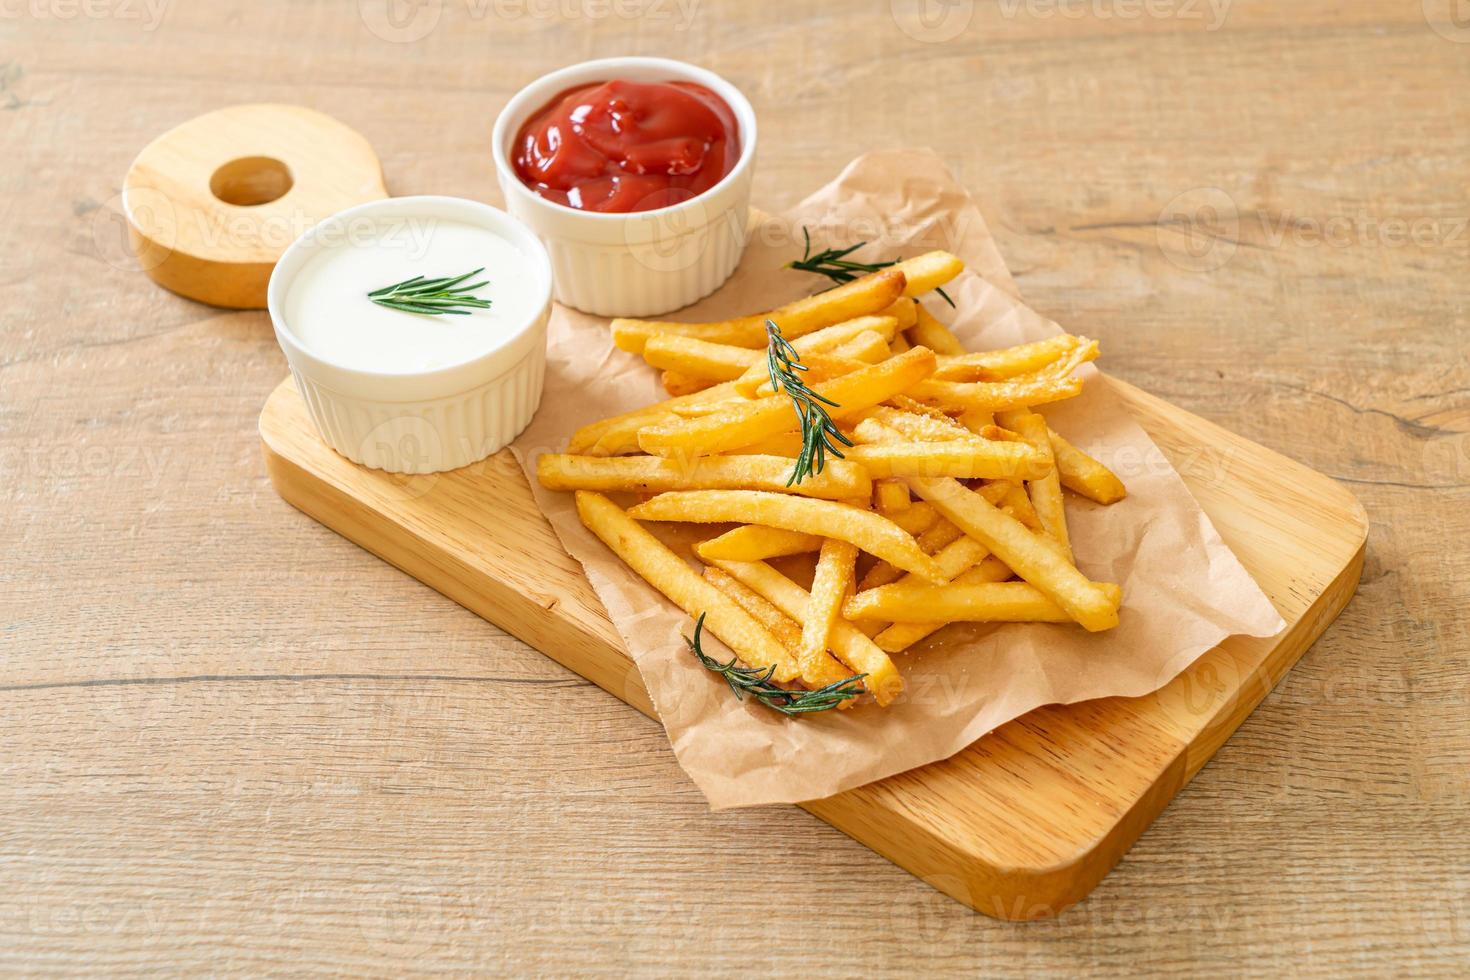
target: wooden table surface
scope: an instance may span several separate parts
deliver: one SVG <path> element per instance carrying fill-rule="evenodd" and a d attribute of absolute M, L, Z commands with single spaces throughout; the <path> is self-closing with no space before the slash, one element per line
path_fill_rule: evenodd
<path fill-rule="evenodd" d="M 1470 22 L 1451 20 L 1452 0 L 1023 0 L 817 4 L 652 0 L 430 0 L 413 5 L 182 0 L 17 0 L 0 8 L 0 496 L 0 967 L 38 973 L 76 970 L 622 972 L 856 971 L 1451 973 L 1470 957 L 1470 286 Z M 117 198 L 129 160 L 153 135 L 199 112 L 242 101 L 304 102 L 356 126 L 379 150 L 391 191 L 502 200 L 489 166 L 490 121 L 514 89 L 543 71 L 590 56 L 663 53 L 708 65 L 745 89 L 762 117 L 757 204 L 790 205 L 864 149 L 932 145 L 979 198 L 1029 301 L 1059 322 L 1101 338 L 1113 373 L 1346 482 L 1375 522 L 1359 597 L 1088 900 L 1056 921 L 1011 925 L 975 915 L 794 807 L 711 814 L 674 762 L 660 729 L 635 711 L 287 507 L 267 483 L 255 431 L 257 411 L 286 370 L 264 313 L 213 310 L 157 290 L 128 260 Z"/>

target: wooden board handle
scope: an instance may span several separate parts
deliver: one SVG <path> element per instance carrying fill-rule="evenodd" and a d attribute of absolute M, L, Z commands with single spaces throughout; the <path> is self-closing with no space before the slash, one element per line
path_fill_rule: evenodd
<path fill-rule="evenodd" d="M 249 104 L 225 108 L 198 116 L 155 138 L 136 158 L 125 177 L 123 198 L 131 245 L 147 275 L 169 290 L 212 305 L 236 308 L 265 308 L 269 274 L 282 253 L 298 236 L 323 219 L 347 207 L 387 197 L 379 159 L 363 136 L 331 117 L 304 107 L 278 104 Z"/>

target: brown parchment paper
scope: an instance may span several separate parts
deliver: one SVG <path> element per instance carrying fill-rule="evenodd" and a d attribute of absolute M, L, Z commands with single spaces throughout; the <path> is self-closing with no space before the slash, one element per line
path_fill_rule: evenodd
<path fill-rule="evenodd" d="M 533 423 L 513 446 L 539 504 L 569 553 L 579 560 L 636 662 L 679 761 L 716 809 L 820 798 L 949 756 L 995 728 L 1041 705 L 1151 693 L 1229 635 L 1270 636 L 1285 627 L 1278 613 L 1227 547 L 1168 462 L 1091 365 L 1083 396 L 1042 409 L 1056 430 L 1116 470 L 1128 486 L 1129 498 L 1108 508 L 1068 495 L 1069 526 L 1079 566 L 1093 579 L 1121 583 L 1124 597 L 1120 626 L 1101 635 L 1058 624 L 951 625 L 897 660 L 908 687 L 899 702 L 884 710 L 871 705 L 794 720 L 731 695 L 723 681 L 696 663 L 682 637 L 692 631 L 692 620 L 627 569 L 578 520 L 571 494 L 544 491 L 534 479 L 536 455 L 563 450 L 572 431 L 588 422 L 667 398 L 645 362 L 612 346 L 606 320 L 559 307 L 551 319 L 545 396 Z M 818 277 L 781 268 L 800 253 L 803 225 L 821 245 L 868 240 L 864 257 L 892 258 L 944 247 L 964 258 L 968 271 L 946 288 L 957 308 L 929 296 L 925 304 L 972 349 L 998 348 L 1037 339 L 1062 329 L 1022 304 L 976 204 L 932 153 L 887 151 L 858 158 L 833 181 L 787 213 L 754 221 L 749 247 L 735 276 L 714 295 L 670 318 L 693 321 L 754 312 L 796 299 L 828 284 Z M 688 544 L 723 530 L 719 524 L 689 532 L 648 524 L 696 565 Z M 729 651 L 712 639 L 709 649 L 726 660 Z"/>

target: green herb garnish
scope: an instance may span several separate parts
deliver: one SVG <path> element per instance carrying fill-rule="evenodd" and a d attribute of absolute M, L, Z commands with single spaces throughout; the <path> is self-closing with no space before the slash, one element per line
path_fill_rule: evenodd
<path fill-rule="evenodd" d="M 823 405 L 838 407 L 837 403 L 812 391 L 795 372 L 808 370 L 800 361 L 799 354 L 782 335 L 779 326 L 769 318 L 766 322 L 768 338 L 767 362 L 769 376 L 774 393 L 785 392 L 790 398 L 801 425 L 802 447 L 786 486 L 797 484 L 808 475 L 823 472 L 826 452 L 843 459 L 843 454 L 833 442 L 833 438 L 847 447 L 854 443 L 838 429 Z"/>
<path fill-rule="evenodd" d="M 832 709 L 867 692 L 862 682 L 867 674 L 858 674 L 816 690 L 791 692 L 771 682 L 776 666 L 763 669 L 738 666 L 738 657 L 733 657 L 729 663 L 722 663 L 706 655 L 701 649 L 701 637 L 705 614 L 701 613 L 697 619 L 693 638 L 685 637 L 686 642 L 704 667 L 721 675 L 739 701 L 749 692 L 760 703 L 789 716 L 799 715 Z"/>
<path fill-rule="evenodd" d="M 375 290 L 366 295 L 378 305 L 404 312 L 432 315 L 467 315 L 473 309 L 487 309 L 492 305 L 490 300 L 470 295 L 473 291 L 488 284 L 488 280 L 465 285 L 460 284 L 484 271 L 482 267 L 460 276 L 429 279 L 419 276 Z"/>
<path fill-rule="evenodd" d="M 871 273 L 893 265 L 902 259 L 885 262 L 867 263 L 854 260 L 847 257 L 865 245 L 866 241 L 860 242 L 844 249 L 827 249 L 813 254 L 808 229 L 803 225 L 804 251 L 803 258 L 786 264 L 787 268 L 811 272 L 825 276 L 834 282 L 834 286 L 854 280 L 861 274 Z M 955 304 L 949 295 L 941 287 L 935 291 L 953 308 Z"/>

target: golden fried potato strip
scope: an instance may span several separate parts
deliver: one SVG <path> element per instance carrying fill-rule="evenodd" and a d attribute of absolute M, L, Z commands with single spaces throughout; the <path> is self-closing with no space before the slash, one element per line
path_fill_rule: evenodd
<path fill-rule="evenodd" d="M 860 278 L 827 291 L 815 294 L 765 313 L 708 323 L 685 323 L 619 318 L 610 323 L 614 342 L 621 350 L 642 354 L 649 337 L 669 333 L 749 348 L 764 348 L 767 343 L 766 320 L 773 320 L 779 325 L 785 338 L 790 340 L 840 322 L 881 312 L 904 294 L 906 280 L 903 272 L 890 268 Z"/>
<path fill-rule="evenodd" d="M 708 583 L 685 562 L 604 495 L 580 490 L 576 495 L 576 505 L 583 524 L 636 573 L 693 618 L 704 613 L 706 626 L 748 666 L 764 669 L 775 666 L 774 678 L 784 683 L 801 675 L 796 660 L 769 632 L 735 602 Z"/>

